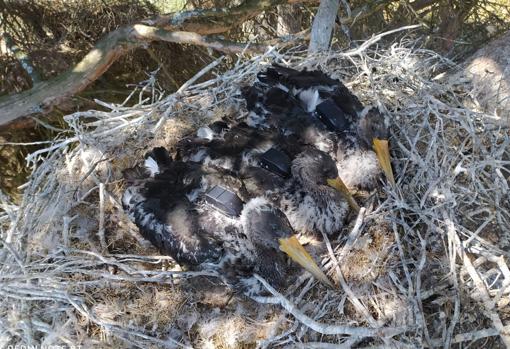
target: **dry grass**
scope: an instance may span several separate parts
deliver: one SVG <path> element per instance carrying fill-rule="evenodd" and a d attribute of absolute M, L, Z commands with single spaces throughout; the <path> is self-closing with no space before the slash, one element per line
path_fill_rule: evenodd
<path fill-rule="evenodd" d="M 50 147 L 31 154 L 27 159 L 34 170 L 18 207 L 1 197 L 0 296 L 0 344 L 81 344 L 85 346 L 190 347 L 214 348 L 291 347 L 322 348 L 333 342 L 336 348 L 378 346 L 388 347 L 459 346 L 474 342 L 474 346 L 503 347 L 510 344 L 510 337 L 504 329 L 509 320 L 510 271 L 507 266 L 510 224 L 508 178 L 510 139 L 508 131 L 486 124 L 484 114 L 467 106 L 468 94 L 459 94 L 438 75 L 455 67 L 441 56 L 419 47 L 415 41 L 406 37 L 392 44 L 379 45 L 376 38 L 352 52 L 335 52 L 307 58 L 297 49 L 284 53 L 274 50 L 260 57 L 239 60 L 233 69 L 212 80 L 199 83 L 193 80 L 168 97 L 158 90 L 155 78 L 143 82 L 130 98 L 139 102 L 130 107 L 100 102 L 111 111 L 84 111 L 64 118 L 74 132 L 56 139 Z M 365 103 L 376 104 L 388 113 L 392 128 L 392 150 L 398 181 L 396 188 L 387 186 L 363 199 L 363 212 L 322 248 L 324 266 L 340 286 L 338 290 L 327 290 L 304 274 L 282 295 L 267 285 L 273 296 L 255 301 L 233 298 L 214 276 L 180 270 L 169 257 L 158 256 L 126 218 L 119 203 L 122 187 L 121 170 L 134 164 L 152 146 L 171 143 L 200 124 L 225 114 L 241 116 L 246 112 L 238 95 L 239 86 L 253 82 L 256 73 L 272 60 L 283 61 L 297 67 L 318 67 L 345 81 Z M 141 90 L 153 92 L 146 100 Z M 215 71 L 214 63 L 205 70 Z"/>

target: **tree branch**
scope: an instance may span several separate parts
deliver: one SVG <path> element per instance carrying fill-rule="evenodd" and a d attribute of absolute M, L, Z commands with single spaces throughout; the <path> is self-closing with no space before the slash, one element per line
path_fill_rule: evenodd
<path fill-rule="evenodd" d="M 340 24 L 349 24 L 351 25 L 358 20 L 364 19 L 381 10 L 386 6 L 395 1 L 396 0 L 375 0 L 371 1 L 368 1 L 364 4 L 358 7 L 353 10 L 351 16 L 349 17 L 340 18 Z"/>
<path fill-rule="evenodd" d="M 312 24 L 311 37 L 308 52 L 313 53 L 327 50 L 330 44 L 332 31 L 334 26 L 336 17 L 339 9 L 339 0 L 322 0 L 319 7 Z"/>
<path fill-rule="evenodd" d="M 247 0 L 240 5 L 232 8 L 227 8 L 185 11 L 156 17 L 131 26 L 122 27 L 110 33 L 98 42 L 92 50 L 72 69 L 50 80 L 35 84 L 32 89 L 13 95 L 0 97 L 0 128 L 20 118 L 39 113 L 48 113 L 55 105 L 60 105 L 74 95 L 82 91 L 105 72 L 115 61 L 132 49 L 142 47 L 148 42 L 161 41 L 198 45 L 229 53 L 252 52 L 260 52 L 265 50 L 265 46 L 261 45 L 237 43 L 217 38 L 202 36 L 208 34 L 223 33 L 266 10 L 280 4 L 317 3 L 317 0 Z M 346 19 L 341 19 L 341 23 L 349 23 L 353 20 L 367 16 L 392 0 L 372 0 L 369 4 L 354 10 L 352 16 Z"/>
<path fill-rule="evenodd" d="M 208 37 L 192 32 L 179 31 L 173 32 L 164 29 L 138 24 L 133 26 L 134 31 L 133 36 L 142 41 L 163 41 L 184 44 L 191 44 L 210 48 L 227 53 L 240 53 L 244 51 L 253 52 L 264 52 L 268 47 L 264 45 L 255 44 L 237 43 L 230 41 L 212 37 Z"/>
<path fill-rule="evenodd" d="M 311 2 L 317 3 L 317 0 L 247 0 L 238 6 L 231 8 L 219 8 L 185 11 L 159 16 L 155 18 L 144 21 L 143 23 L 149 25 L 163 28 L 167 30 L 176 31 L 189 31 L 204 35 L 224 33 L 233 27 L 241 24 L 266 10 L 275 8 L 277 5 L 284 4 Z"/>
<path fill-rule="evenodd" d="M 32 89 L 13 95 L 0 98 L 0 126 L 22 117 L 37 113 L 48 113 L 52 107 L 61 103 L 68 98 L 82 91 L 105 72 L 116 60 L 130 50 L 139 47 L 148 42 L 157 41 L 192 44 L 206 47 L 229 53 L 239 53 L 245 50 L 249 52 L 259 52 L 265 50 L 265 45 L 251 45 L 246 49 L 247 45 L 228 41 L 205 37 L 196 33 L 186 32 L 171 32 L 158 28 L 137 24 L 132 26 L 122 27 L 110 33 L 96 44 L 94 48 L 72 69 L 50 80 L 35 85 Z"/>

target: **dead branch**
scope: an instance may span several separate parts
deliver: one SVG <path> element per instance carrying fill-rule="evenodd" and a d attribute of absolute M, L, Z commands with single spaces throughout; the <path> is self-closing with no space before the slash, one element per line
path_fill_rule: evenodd
<path fill-rule="evenodd" d="M 497 330 L 500 337 L 507 348 L 510 347 L 510 336 L 501 318 L 496 310 L 496 305 L 492 299 L 483 281 L 468 256 L 467 256 L 462 243 L 458 236 L 453 223 L 450 218 L 445 215 L 445 222 L 447 226 L 448 234 L 451 234 L 458 254 L 462 260 L 465 267 L 473 281 L 479 293 L 485 311 L 485 315 L 491 320 L 495 329 Z"/>
<path fill-rule="evenodd" d="M 339 20 L 341 24 L 346 24 L 351 25 L 355 22 L 362 19 L 366 18 L 375 13 L 381 10 L 386 6 L 395 1 L 393 0 L 377 0 L 373 1 L 367 1 L 362 5 L 352 10 L 351 16 L 345 17 Z"/>
<path fill-rule="evenodd" d="M 94 48 L 74 67 L 70 70 L 50 80 L 37 84 L 31 89 L 18 94 L 0 98 L 0 126 L 8 123 L 21 117 L 25 117 L 37 113 L 48 113 L 52 107 L 61 103 L 72 96 L 80 92 L 97 79 L 118 59 L 128 51 L 153 41 L 160 41 L 192 44 L 206 47 L 229 53 L 239 53 L 244 50 L 249 52 L 260 51 L 264 50 L 264 46 L 243 44 L 217 39 L 205 37 L 196 33 L 186 32 L 170 32 L 164 29 L 138 24 L 127 26 L 110 33 L 96 44 Z"/>
<path fill-rule="evenodd" d="M 150 42 L 157 41 L 197 45 L 228 53 L 261 52 L 267 49 L 265 45 L 238 43 L 202 35 L 222 33 L 268 9 L 283 3 L 301 3 L 309 0 L 248 0 L 239 6 L 232 8 L 211 9 L 186 11 L 159 16 L 142 22 L 143 23 L 122 27 L 110 33 L 98 42 L 92 50 L 76 65 L 68 71 L 52 79 L 35 84 L 32 89 L 13 95 L 0 97 L 0 128 L 13 125 L 23 128 L 27 125 L 26 119 L 20 119 L 36 114 L 45 114 L 51 111 L 55 106 L 64 104 L 71 97 L 82 91 L 106 72 L 113 63 L 130 50 L 141 47 Z M 383 1 L 379 0 L 372 3 L 372 7 L 363 6 L 354 10 L 352 17 L 339 20 L 343 24 L 350 23 L 351 19 L 355 19 L 370 14 L 374 9 L 386 4 L 388 0 Z M 290 38 L 284 38 L 287 42 Z M 276 44 L 272 40 L 271 45 Z"/>
<path fill-rule="evenodd" d="M 159 28 L 138 24 L 133 26 L 133 37 L 135 37 L 141 41 L 162 41 L 183 44 L 191 44 L 205 47 L 228 53 L 257 52 L 262 52 L 268 48 L 264 45 L 241 43 L 237 43 L 230 41 L 207 37 L 194 32 L 177 31 L 173 32 Z"/>
<path fill-rule="evenodd" d="M 185 11 L 163 15 L 144 21 L 142 23 L 174 31 L 189 31 L 204 35 L 224 33 L 233 27 L 242 23 L 256 16 L 263 11 L 275 8 L 277 5 L 291 3 L 302 3 L 307 1 L 291 0 L 287 1 L 283 0 L 247 0 L 238 6 L 231 8 L 222 8 L 204 9 Z M 312 0 L 308 2 L 318 2 Z"/>
<path fill-rule="evenodd" d="M 309 53 L 313 53 L 327 50 L 330 44 L 332 32 L 339 7 L 339 0 L 322 0 L 313 22 L 312 26 L 310 43 L 308 49 Z"/>

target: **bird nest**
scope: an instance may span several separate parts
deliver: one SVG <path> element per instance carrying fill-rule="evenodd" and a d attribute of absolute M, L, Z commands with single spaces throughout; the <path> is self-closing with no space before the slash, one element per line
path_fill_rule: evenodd
<path fill-rule="evenodd" d="M 221 60 L 213 62 L 170 96 L 159 91 L 155 74 L 138 86 L 124 104 L 98 103 L 104 108 L 76 113 L 64 117 L 70 130 L 26 158 L 34 173 L 24 187 L 22 203 L 14 205 L 1 194 L 0 291 L 0 344 L 44 344 L 122 347 L 201 347 L 205 348 L 278 347 L 333 348 L 455 346 L 475 341 L 477 346 L 501 347 L 510 345 L 510 336 L 504 326 L 509 320 L 510 272 L 507 265 L 510 236 L 509 190 L 510 140 L 508 131 L 492 125 L 471 99 L 469 82 L 449 82 L 446 72 L 456 68 L 453 63 L 433 52 L 419 47 L 414 39 L 407 36 L 383 45 L 377 36 L 353 50 L 310 56 L 300 49 L 273 50 L 254 58 L 240 58 L 230 70 L 213 75 Z M 203 124 L 227 115 L 241 117 L 247 113 L 238 88 L 254 82 L 256 74 L 274 60 L 298 68 L 318 68 L 345 82 L 365 104 L 376 105 L 390 117 L 392 161 L 398 184 L 357 196 L 363 210 L 352 216 L 339 235 L 326 240 L 322 265 L 338 286 L 335 290 L 326 289 L 307 274 L 302 275 L 284 292 L 274 290 L 264 279 L 257 278 L 273 296 L 251 300 L 234 295 L 209 273 L 181 270 L 170 257 L 160 255 L 140 234 L 123 212 L 120 200 L 123 189 L 122 170 L 134 165 L 153 146 L 168 146 Z M 217 76 L 205 81 L 204 75 Z"/>

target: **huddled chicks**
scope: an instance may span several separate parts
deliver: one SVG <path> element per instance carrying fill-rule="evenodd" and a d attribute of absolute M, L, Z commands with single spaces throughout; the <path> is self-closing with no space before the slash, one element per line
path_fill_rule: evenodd
<path fill-rule="evenodd" d="M 388 149 L 388 131 L 383 115 L 375 108 L 364 108 L 358 99 L 340 82 L 319 71 L 300 71 L 276 65 L 259 74 L 257 83 L 242 89 L 248 112 L 244 120 L 233 122 L 218 121 L 199 129 L 195 135 L 180 140 L 173 150 L 173 157 L 165 148 L 156 148 L 147 154 L 144 162 L 124 172 L 127 185 L 122 201 L 129 218 L 139 227 L 141 234 L 155 245 L 160 251 L 173 257 L 177 263 L 195 269 L 216 271 L 225 283 L 240 292 L 249 295 L 259 295 L 262 290 L 252 275 L 259 274 L 277 288 L 286 287 L 290 267 L 285 254 L 327 286 L 334 286 L 298 240 L 297 235 L 331 235 L 341 230 L 350 208 L 358 208 L 348 188 L 371 190 L 377 186 L 383 172 L 389 182 L 395 184 Z"/>

